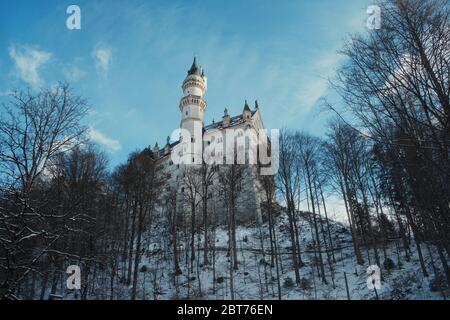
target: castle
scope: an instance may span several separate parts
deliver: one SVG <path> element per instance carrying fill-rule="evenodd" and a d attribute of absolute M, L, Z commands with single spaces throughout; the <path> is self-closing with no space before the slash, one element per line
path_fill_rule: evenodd
<path fill-rule="evenodd" d="M 191 167 L 199 167 L 207 161 L 216 173 L 213 177 L 208 190 L 207 203 L 208 211 L 213 212 L 211 219 L 214 223 L 221 224 L 226 223 L 228 215 L 228 204 L 222 187 L 220 189 L 221 179 L 220 173 L 228 165 L 230 159 L 242 164 L 245 168 L 242 180 L 234 187 L 237 195 L 235 215 L 237 223 L 258 222 L 262 221 L 261 207 L 262 191 L 261 187 L 257 152 L 251 147 L 257 145 L 261 141 L 267 141 L 265 134 L 259 106 L 257 100 L 252 111 L 246 101 L 241 114 L 230 116 L 226 107 L 221 121 L 204 124 L 204 115 L 207 107 L 207 103 L 204 97 L 207 90 L 207 78 L 203 69 L 198 65 L 195 57 L 193 62 L 182 85 L 183 95 L 180 101 L 179 107 L 181 114 L 180 128 L 169 137 L 165 146 L 161 149 L 156 142 L 152 150 L 153 157 L 157 160 L 166 175 L 166 190 L 176 189 L 178 207 L 177 211 L 187 215 L 192 209 L 183 199 L 186 192 L 186 170 Z M 258 149 L 263 145 L 267 148 L 268 144 L 260 143 Z M 201 212 L 200 207 L 196 211 Z"/>

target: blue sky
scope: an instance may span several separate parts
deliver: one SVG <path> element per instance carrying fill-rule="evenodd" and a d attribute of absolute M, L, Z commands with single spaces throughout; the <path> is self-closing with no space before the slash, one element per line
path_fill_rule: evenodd
<path fill-rule="evenodd" d="M 246 98 L 253 105 L 253 100 L 258 99 L 264 123 L 267 128 L 280 128 L 285 127 L 303 129 L 319 135 L 324 132 L 325 116 L 319 112 L 319 97 L 326 96 L 333 102 L 339 101 L 327 87 L 327 78 L 332 77 L 342 58 L 337 53 L 349 33 L 364 32 L 369 2 L 364 0 L 268 1 L 261 0 L 227 1 L 212 0 L 186 1 L 112 1 L 48 1 L 3 0 L 0 15 L 0 100 L 13 89 L 29 87 L 33 89 L 63 81 L 71 83 L 76 93 L 86 97 L 92 109 L 85 121 L 90 127 L 92 136 L 107 152 L 113 165 L 125 161 L 129 152 L 155 143 L 164 144 L 167 136 L 179 126 L 180 118 L 178 104 L 182 94 L 181 85 L 195 53 L 208 76 L 206 123 L 220 119 L 226 106 L 233 115 L 241 112 Z M 76 3 L 81 9 L 81 30 L 66 29 L 67 7 Z"/>

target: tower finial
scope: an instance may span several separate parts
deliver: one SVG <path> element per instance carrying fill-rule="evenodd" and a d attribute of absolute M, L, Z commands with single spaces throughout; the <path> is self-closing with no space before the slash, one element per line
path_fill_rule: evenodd
<path fill-rule="evenodd" d="M 258 101 L 256 99 L 255 102 L 255 109 L 259 109 Z"/>
<path fill-rule="evenodd" d="M 156 142 L 153 148 L 153 154 L 155 158 L 158 158 L 159 154 L 159 150 L 158 143 Z"/>
<path fill-rule="evenodd" d="M 248 105 L 247 100 L 245 100 L 244 111 L 250 111 L 250 109 Z"/>
<path fill-rule="evenodd" d="M 224 110 L 224 116 L 228 116 L 228 110 L 226 107 Z"/>
<path fill-rule="evenodd" d="M 201 74 L 201 70 L 200 69 L 197 65 L 196 59 L 196 55 L 194 55 L 194 59 L 191 67 L 189 71 L 188 70 L 188 75 L 196 74 L 199 75 Z"/>

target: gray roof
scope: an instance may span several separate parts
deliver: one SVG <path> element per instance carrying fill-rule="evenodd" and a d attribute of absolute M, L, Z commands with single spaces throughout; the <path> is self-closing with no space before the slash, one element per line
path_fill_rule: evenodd
<path fill-rule="evenodd" d="M 230 121 L 228 126 L 226 127 L 230 127 L 235 126 L 244 122 L 243 116 L 244 115 L 240 114 L 239 115 L 231 117 L 230 116 Z M 223 127 L 223 119 L 222 121 L 214 122 L 208 125 L 204 126 L 204 132 L 205 132 L 216 129 L 222 129 Z M 247 111 L 251 111 L 252 116 L 256 111 L 257 110 L 252 111 L 250 109 Z"/>

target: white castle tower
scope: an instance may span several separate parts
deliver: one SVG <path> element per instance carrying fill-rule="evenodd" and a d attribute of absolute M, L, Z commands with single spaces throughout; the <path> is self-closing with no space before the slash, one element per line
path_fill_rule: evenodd
<path fill-rule="evenodd" d="M 182 85 L 184 96 L 181 100 L 179 106 L 182 113 L 181 127 L 193 132 L 191 131 L 197 122 L 203 124 L 204 112 L 206 108 L 207 104 L 203 97 L 207 89 L 207 79 L 202 68 L 197 66 L 196 60 L 195 56 L 193 63 L 190 69 L 188 70 L 187 75 Z"/>

